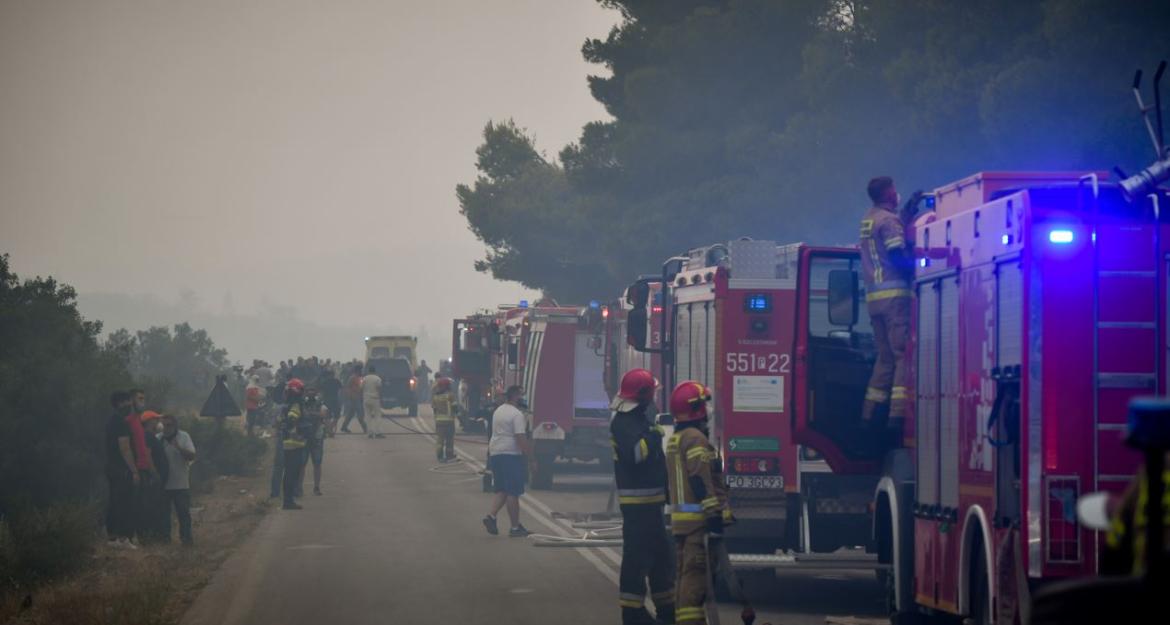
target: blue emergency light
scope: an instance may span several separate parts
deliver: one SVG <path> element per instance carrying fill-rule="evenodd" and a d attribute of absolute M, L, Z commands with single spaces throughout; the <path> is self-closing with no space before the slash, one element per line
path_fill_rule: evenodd
<path fill-rule="evenodd" d="M 1051 243 L 1058 244 L 1066 244 L 1074 242 L 1074 234 L 1072 230 L 1066 229 L 1053 229 L 1048 233 L 1048 238 Z"/>
<path fill-rule="evenodd" d="M 598 309 L 600 306 L 599 302 L 595 300 L 591 300 L 589 303 L 589 307 L 592 309 Z"/>
<path fill-rule="evenodd" d="M 519 308 L 524 309 L 528 308 L 529 304 L 528 300 L 520 300 L 519 304 Z"/>

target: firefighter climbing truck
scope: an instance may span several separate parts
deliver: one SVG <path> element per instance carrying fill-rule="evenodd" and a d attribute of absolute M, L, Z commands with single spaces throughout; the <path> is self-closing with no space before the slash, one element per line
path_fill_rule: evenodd
<path fill-rule="evenodd" d="M 813 446 L 800 446 L 794 435 L 794 422 L 828 423 L 859 414 L 874 353 L 872 334 L 865 316 L 834 324 L 829 316 L 828 279 L 834 270 L 855 271 L 859 263 L 856 249 L 815 247 L 802 244 L 777 246 L 774 242 L 743 240 L 696 249 L 667 262 L 661 277 L 639 279 L 626 293 L 636 293 L 627 320 L 630 343 L 641 352 L 662 352 L 662 379 L 667 387 L 686 379 L 696 379 L 713 390 L 711 436 L 723 459 L 731 505 L 738 522 L 728 530 L 729 545 L 740 554 L 773 554 L 777 549 L 806 554 L 867 545 L 870 540 L 869 505 L 884 448 L 867 449 L 862 464 L 832 468 Z M 664 327 L 659 350 L 646 344 L 656 309 L 648 285 L 662 295 Z M 866 565 L 873 557 L 855 552 L 837 560 L 836 566 L 846 566 L 850 557 Z"/>

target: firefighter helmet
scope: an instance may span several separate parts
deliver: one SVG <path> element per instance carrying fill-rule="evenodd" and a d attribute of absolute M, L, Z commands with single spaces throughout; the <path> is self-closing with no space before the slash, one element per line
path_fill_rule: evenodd
<path fill-rule="evenodd" d="M 619 412 L 627 412 L 634 409 L 641 403 L 652 400 L 654 390 L 658 387 L 658 382 L 650 371 L 642 368 L 637 368 L 629 371 L 622 378 L 619 391 L 612 404 L 611 408 Z"/>
<path fill-rule="evenodd" d="M 707 403 L 711 398 L 710 393 L 706 387 L 700 383 L 689 379 L 677 385 L 671 394 L 670 401 L 670 410 L 676 422 L 688 422 L 701 420 L 707 418 Z"/>
<path fill-rule="evenodd" d="M 305 388 L 304 382 L 297 378 L 293 378 L 288 381 L 285 388 L 285 392 L 298 396 L 303 395 Z"/>

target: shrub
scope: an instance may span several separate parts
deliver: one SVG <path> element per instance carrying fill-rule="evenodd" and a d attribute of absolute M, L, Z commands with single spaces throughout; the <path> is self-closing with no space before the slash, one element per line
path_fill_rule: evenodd
<path fill-rule="evenodd" d="M 93 519 L 97 513 L 93 505 L 62 503 L 43 507 L 30 507 L 18 511 L 0 532 L 0 556 L 8 566 L 12 566 L 10 579 L 17 584 L 28 586 L 40 581 L 72 572 L 82 564 L 92 548 L 96 535 Z"/>
<path fill-rule="evenodd" d="M 218 475 L 232 475 L 241 476 L 254 474 L 261 459 L 267 455 L 268 445 L 262 440 L 248 436 L 238 429 L 221 425 L 213 419 L 194 417 L 185 417 L 180 420 L 180 427 L 191 435 L 197 450 L 197 461 L 191 470 L 192 488 L 196 490 L 209 490 L 211 481 Z"/>

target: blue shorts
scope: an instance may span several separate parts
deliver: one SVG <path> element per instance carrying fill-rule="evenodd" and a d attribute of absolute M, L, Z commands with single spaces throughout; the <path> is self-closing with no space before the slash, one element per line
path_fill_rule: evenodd
<path fill-rule="evenodd" d="M 504 455 L 492 455 L 489 460 L 489 465 L 492 472 L 494 492 L 501 492 L 518 497 L 524 493 L 527 476 L 527 464 L 523 455 L 508 454 Z"/>
<path fill-rule="evenodd" d="M 324 440 L 314 438 L 309 440 L 307 445 L 308 453 L 308 460 L 311 460 L 314 465 L 317 466 L 321 465 L 323 461 L 324 445 Z"/>

